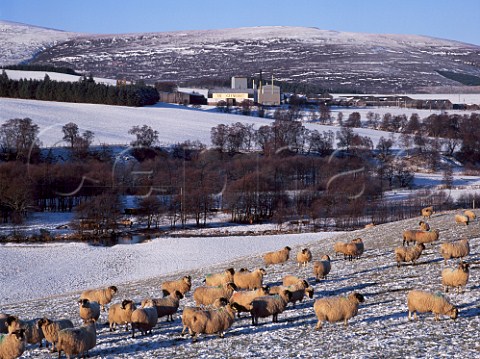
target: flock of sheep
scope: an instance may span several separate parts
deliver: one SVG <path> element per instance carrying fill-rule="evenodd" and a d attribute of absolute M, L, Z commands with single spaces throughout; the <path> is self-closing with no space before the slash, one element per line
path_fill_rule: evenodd
<path fill-rule="evenodd" d="M 197 306 L 184 306 L 181 318 L 183 335 L 188 331 L 194 342 L 199 334 L 215 334 L 221 337 L 243 313 L 250 313 L 252 325 L 257 325 L 260 318 L 272 317 L 272 322 L 277 322 L 279 316 L 290 303 L 294 307 L 297 302 L 302 302 L 305 297 L 313 298 L 314 289 L 306 280 L 290 274 L 282 277 L 282 285 L 266 285 L 263 280 L 267 272 L 263 267 L 253 270 L 229 268 L 222 272 L 207 275 L 204 280 L 205 285 L 194 288 L 192 296 Z M 41 318 L 25 321 L 16 316 L 0 313 L 0 333 L 5 333 L 0 339 L 0 359 L 16 358 L 22 355 L 27 343 L 42 345 L 45 338 L 47 348 L 52 343 L 52 352 L 57 350 L 59 359 L 63 351 L 68 358 L 73 355 L 88 355 L 88 351 L 96 346 L 97 338 L 96 325 L 101 313 L 119 291 L 116 286 L 101 289 L 84 291 L 78 301 L 80 318 L 84 324 L 76 328 L 70 319 L 52 320 L 48 318 Z M 115 331 L 119 325 L 125 325 L 126 332 L 130 328 L 133 339 L 137 330 L 143 335 L 151 333 L 160 318 L 165 317 L 167 321 L 173 321 L 182 300 L 192 289 L 191 276 L 185 276 L 177 280 L 163 282 L 161 286 L 163 298 L 146 298 L 138 305 L 130 298 L 110 305 L 108 311 L 109 331 Z M 366 300 L 361 293 L 353 292 L 345 296 L 323 297 L 314 301 L 313 310 L 317 318 L 315 329 L 320 330 L 325 322 L 343 322 L 346 327 L 348 320 L 358 314 L 359 305 Z M 459 291 L 466 286 L 469 276 L 469 264 L 462 259 L 470 254 L 469 240 L 463 239 L 449 243 L 443 243 L 440 247 L 440 253 L 446 265 L 449 259 L 460 259 L 458 268 L 445 268 L 440 275 L 445 292 L 454 287 Z M 433 312 L 437 321 L 440 315 L 447 315 L 454 319 L 458 316 L 458 310 L 443 294 L 411 289 L 407 296 L 408 319 L 417 318 L 417 313 Z M 394 250 L 397 265 L 406 262 L 415 263 L 428 243 L 432 244 L 439 239 L 439 230 L 430 230 L 427 222 L 421 221 L 419 229 L 407 230 L 403 232 L 403 245 Z M 306 267 L 312 262 L 312 271 L 316 282 L 326 278 L 332 267 L 330 258 L 326 253 L 314 262 L 312 252 L 307 248 L 302 248 L 296 255 L 298 266 Z M 337 254 L 343 254 L 345 259 L 352 260 L 361 257 L 364 251 L 364 242 L 360 237 L 348 242 L 336 242 L 332 250 Z M 263 254 L 264 267 L 284 264 L 289 260 L 291 248 L 287 246 L 280 250 Z M 467 224 L 475 219 L 475 213 L 466 210 L 462 215 L 455 215 L 455 222 Z M 429 207 L 422 210 L 423 219 L 429 219 L 434 209 Z M 467 217 L 467 221 L 457 219 L 458 216 Z M 408 246 L 410 242 L 416 242 L 413 247 Z"/>

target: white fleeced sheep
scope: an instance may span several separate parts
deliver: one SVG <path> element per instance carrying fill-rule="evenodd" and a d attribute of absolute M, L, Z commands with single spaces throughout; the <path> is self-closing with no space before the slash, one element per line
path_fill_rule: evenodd
<path fill-rule="evenodd" d="M 407 247 L 408 246 L 410 242 L 416 242 L 416 233 L 421 231 L 419 230 L 404 230 L 402 234 L 403 241 L 402 244 L 404 247 L 406 243 Z"/>
<path fill-rule="evenodd" d="M 219 308 L 199 310 L 184 313 L 182 320 L 184 327 L 188 328 L 189 332 L 192 337 L 192 341 L 197 341 L 197 334 L 216 334 L 223 338 L 226 330 L 231 327 L 234 321 L 236 304 L 231 304 L 227 302 L 226 305 Z"/>
<path fill-rule="evenodd" d="M 251 303 L 257 297 L 269 295 L 270 290 L 270 286 L 263 286 L 255 290 L 251 290 L 235 291 L 230 298 L 230 303 L 237 303 L 237 310 L 239 316 L 241 312 L 250 312 L 252 308 Z"/>
<path fill-rule="evenodd" d="M 428 206 L 430 207 L 423 208 L 421 211 L 421 215 L 422 215 L 424 219 L 427 218 L 429 219 L 434 212 L 433 210 L 433 206 Z"/>
<path fill-rule="evenodd" d="M 468 217 L 469 221 L 470 222 L 475 220 L 476 218 L 476 213 L 471 210 L 465 210 L 464 213 L 464 215 Z"/>
<path fill-rule="evenodd" d="M 221 298 L 225 298 L 229 300 L 234 291 L 237 290 L 237 287 L 232 281 L 221 286 L 214 287 L 210 287 L 202 286 L 196 288 L 193 294 L 193 297 L 197 305 L 211 305 L 216 299 Z"/>
<path fill-rule="evenodd" d="M 327 255 L 323 255 L 320 261 L 314 261 L 313 266 L 313 273 L 315 277 L 315 281 L 319 283 L 320 279 L 325 279 L 326 277 L 329 273 L 331 269 L 331 264 L 330 257 Z"/>
<path fill-rule="evenodd" d="M 440 253 L 444 259 L 445 264 L 447 264 L 447 260 L 453 258 L 463 258 L 469 255 L 470 249 L 469 243 L 467 239 L 462 239 L 454 242 L 450 242 L 442 243 L 440 247 Z"/>
<path fill-rule="evenodd" d="M 372 221 L 372 223 L 367 224 L 363 227 L 366 229 L 372 228 L 376 226 L 375 225 Z"/>
<path fill-rule="evenodd" d="M 223 307 L 227 305 L 229 301 L 225 298 L 219 298 L 211 305 L 206 307 L 202 307 L 198 306 L 194 307 L 190 306 L 184 307 L 182 314 L 182 320 L 183 328 L 181 333 L 182 337 L 186 332 L 188 328 L 187 324 L 189 323 L 190 318 L 193 314 L 194 312 Z"/>
<path fill-rule="evenodd" d="M 96 332 L 95 321 L 93 319 L 81 327 L 73 328 L 68 328 L 60 330 L 58 334 L 58 343 L 57 348 L 59 353 L 58 358 L 60 358 L 63 351 L 68 359 L 73 355 L 80 355 L 84 358 L 88 355 L 88 351 L 96 346 Z"/>
<path fill-rule="evenodd" d="M 26 344 L 25 329 L 18 329 L 11 333 L 5 334 L 0 335 L 0 359 L 13 359 L 17 358 L 21 356 L 25 350 Z"/>
<path fill-rule="evenodd" d="M 46 346 L 48 349 L 48 343 L 52 343 L 52 352 L 55 352 L 56 344 L 58 340 L 58 332 L 63 329 L 70 328 L 74 328 L 73 324 L 70 320 L 66 319 L 55 320 L 51 320 L 47 318 L 43 318 L 38 321 L 37 325 L 42 331 L 46 341 Z"/>
<path fill-rule="evenodd" d="M 465 216 L 467 215 L 456 214 L 455 217 L 455 222 L 461 224 L 468 225 L 469 223 L 469 217 Z"/>
<path fill-rule="evenodd" d="M 100 304 L 102 311 L 105 311 L 105 305 L 110 303 L 113 297 L 117 292 L 118 290 L 116 286 L 110 286 L 105 288 L 90 290 L 83 291 L 79 299 L 87 299 L 92 302 L 96 302 Z"/>
<path fill-rule="evenodd" d="M 152 335 L 152 330 L 156 325 L 158 321 L 158 316 L 156 308 L 152 306 L 148 306 L 150 307 L 138 308 L 132 312 L 131 316 L 132 338 L 136 337 L 135 336 L 135 329 L 137 329 L 145 336 L 149 331 Z"/>
<path fill-rule="evenodd" d="M 81 299 L 78 301 L 79 305 L 79 314 L 84 323 L 90 322 L 92 320 L 97 321 L 100 316 L 100 304 L 94 301 L 90 301 L 87 299 Z"/>
<path fill-rule="evenodd" d="M 423 243 L 419 243 L 412 247 L 398 247 L 394 250 L 396 262 L 397 262 L 397 267 L 400 267 L 401 263 L 404 262 L 412 262 L 413 265 L 415 265 L 415 261 L 421 256 L 422 252 L 425 248 L 425 246 Z"/>
<path fill-rule="evenodd" d="M 266 266 L 271 265 L 278 264 L 282 264 L 288 261 L 291 249 L 288 245 L 282 249 L 277 251 L 269 252 L 265 253 L 263 256 L 264 261 Z"/>
<path fill-rule="evenodd" d="M 191 276 L 185 276 L 177 280 L 171 281 L 166 281 L 162 283 L 161 288 L 162 292 L 165 297 L 176 291 L 179 291 L 184 296 L 186 295 L 185 294 L 191 290 L 192 283 L 191 282 Z"/>
<path fill-rule="evenodd" d="M 341 242 L 336 242 L 334 245 L 334 251 L 337 255 L 340 253 L 344 255 L 344 259 L 348 259 L 350 261 L 361 256 L 364 251 L 364 246 L 362 238 L 357 238 L 347 243 Z"/>
<path fill-rule="evenodd" d="M 263 278 L 266 273 L 265 269 L 259 268 L 253 271 L 243 270 L 238 271 L 234 275 L 234 283 L 237 287 L 237 289 L 243 289 L 252 290 L 257 289 L 262 287 L 263 282 Z"/>
<path fill-rule="evenodd" d="M 349 319 L 357 315 L 359 306 L 359 303 L 364 302 L 364 297 L 360 293 L 354 292 L 345 297 L 340 296 L 317 299 L 314 303 L 314 310 L 318 320 L 317 324 L 315 328 L 317 330 L 321 329 L 323 325 L 323 322 L 327 321 L 331 323 L 340 321 L 344 321 L 345 328 L 346 326 L 347 328 Z"/>
<path fill-rule="evenodd" d="M 298 266 L 303 265 L 301 266 L 306 267 L 308 263 L 312 261 L 312 255 L 311 251 L 307 248 L 303 248 L 300 252 L 297 253 L 297 257 L 296 257 L 298 265 Z"/>
<path fill-rule="evenodd" d="M 287 290 L 282 290 L 279 294 L 275 295 L 271 295 L 258 297 L 253 300 L 251 304 L 252 308 L 251 311 L 252 321 L 252 325 L 258 325 L 258 318 L 263 318 L 267 317 L 272 316 L 272 322 L 278 322 L 278 314 L 283 313 L 291 297 L 291 293 Z"/>
<path fill-rule="evenodd" d="M 234 268 L 229 268 L 227 269 L 221 273 L 207 274 L 205 280 L 205 285 L 208 286 L 217 286 L 222 285 L 229 282 L 233 282 L 234 280 L 234 276 L 235 272 Z"/>
<path fill-rule="evenodd" d="M 444 291 L 448 292 L 449 287 L 456 288 L 458 293 L 460 293 L 461 289 L 465 287 L 468 281 L 469 277 L 469 264 L 461 261 L 456 269 L 452 268 L 447 268 L 442 271 L 442 284 L 444 287 Z"/>
<path fill-rule="evenodd" d="M 110 306 L 108 313 L 108 319 L 110 331 L 116 330 L 116 325 L 126 324 L 125 330 L 128 331 L 128 324 L 131 323 L 131 317 L 133 312 L 135 311 L 136 307 L 135 303 L 131 300 L 124 299 L 121 303 L 117 303 Z"/>
<path fill-rule="evenodd" d="M 6 321 L 7 329 L 8 333 L 10 333 L 20 329 L 24 329 L 25 333 L 26 342 L 29 344 L 39 344 L 39 348 L 43 346 L 43 342 L 44 336 L 42 330 L 38 326 L 38 322 L 41 318 L 38 318 L 26 321 L 18 319 L 18 317 L 14 316 L 9 316 Z"/>
<path fill-rule="evenodd" d="M 347 246 L 348 243 L 345 243 L 340 241 L 335 243 L 333 248 L 336 255 L 341 254 L 345 255 L 344 256 L 344 258 L 346 258 Z"/>
<path fill-rule="evenodd" d="M 428 223 L 424 221 L 420 221 L 419 224 L 420 230 L 423 231 L 429 231 L 430 229 L 430 227 Z"/>
<path fill-rule="evenodd" d="M 413 319 L 418 319 L 417 312 L 419 313 L 432 312 L 435 316 L 435 320 L 439 321 L 439 315 L 447 315 L 454 319 L 456 319 L 458 315 L 458 309 L 453 305 L 440 293 L 435 293 L 419 290 L 412 290 L 407 294 L 408 319 L 411 320 L 413 315 Z"/>
<path fill-rule="evenodd" d="M 285 275 L 282 279 L 282 285 L 285 286 L 293 285 L 297 283 L 302 280 L 302 279 L 294 275 Z"/>
<path fill-rule="evenodd" d="M 149 306 L 147 301 L 151 301 L 152 306 L 156 308 L 158 317 L 159 319 L 166 316 L 166 321 L 174 321 L 173 316 L 177 311 L 179 307 L 180 300 L 184 298 L 182 294 L 178 291 L 175 292 L 166 297 L 162 298 L 155 298 L 148 300 L 142 301 L 141 305 L 142 307 Z"/>

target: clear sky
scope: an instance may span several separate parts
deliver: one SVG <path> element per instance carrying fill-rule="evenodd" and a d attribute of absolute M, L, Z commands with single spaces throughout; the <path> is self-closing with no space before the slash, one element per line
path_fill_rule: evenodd
<path fill-rule="evenodd" d="M 456 40 L 480 45 L 480 0 L 307 0 L 240 0 L 236 1 L 220 0 L 86 0 L 0 0 L 0 19 L 75 32 L 102 33 L 161 32 L 166 31 L 227 28 L 276 25 L 316 27 L 320 29 L 355 32 L 403 34 L 417 34 Z"/>

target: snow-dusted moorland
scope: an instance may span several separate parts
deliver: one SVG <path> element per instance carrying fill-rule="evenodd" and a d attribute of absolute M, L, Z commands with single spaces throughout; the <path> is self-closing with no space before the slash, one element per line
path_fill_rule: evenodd
<path fill-rule="evenodd" d="M 346 358 L 479 357 L 478 331 L 480 327 L 480 290 L 478 270 L 480 237 L 480 223 L 476 221 L 468 226 L 455 224 L 453 218 L 454 212 L 435 213 L 429 221 L 432 228 L 440 228 L 440 243 L 465 237 L 470 239 L 471 253 L 466 260 L 471 263 L 470 279 L 464 293 L 446 295 L 461 311 L 456 321 L 444 316 L 437 323 L 431 314 L 422 314 L 418 322 L 409 322 L 407 318 L 406 293 L 414 288 L 436 291 L 441 290 L 440 273 L 445 266 L 439 254 L 439 243 L 428 245 L 416 266 L 406 265 L 397 269 L 393 254 L 394 247 L 401 245 L 401 234 L 404 229 L 417 227 L 420 217 L 348 233 L 333 235 L 304 234 L 295 236 L 269 236 L 225 238 L 203 238 L 195 246 L 185 238 L 171 242 L 160 239 L 123 248 L 92 248 L 75 244 L 15 248 L 10 246 L 0 246 L 0 256 L 4 283 L 11 281 L 15 283 L 17 292 L 26 297 L 7 300 L 3 293 L 0 311 L 16 314 L 25 319 L 46 316 L 54 318 L 67 317 L 79 325 L 76 300 L 82 287 L 95 287 L 105 283 L 118 286 L 119 292 L 114 303 L 128 297 L 138 302 L 149 296 L 160 296 L 160 286 L 163 281 L 190 274 L 193 280 L 193 288 L 200 286 L 205 275 L 232 266 L 237 269 L 247 267 L 251 269 L 264 266 L 261 255 L 267 250 L 281 248 L 287 243 L 293 248 L 289 263 L 267 267 L 266 284 L 278 285 L 285 274 L 294 274 L 307 279 L 315 290 L 314 297 L 294 306 L 289 305 L 276 324 L 270 319 L 260 319 L 259 326 L 252 326 L 249 316 L 236 320 L 224 339 L 203 335 L 196 344 L 186 337 L 181 337 L 181 310 L 192 303 L 192 291 L 181 301 L 180 312 L 173 323 L 167 323 L 163 317 L 151 334 L 132 339 L 130 334 L 122 331 L 110 333 L 105 325 L 99 324 L 97 345 L 90 353 L 93 358 L 267 358 L 306 358 L 319 357 Z M 313 300 L 332 295 L 343 295 L 357 290 L 366 297 L 357 316 L 350 320 L 347 329 L 340 323 L 332 324 L 326 323 L 321 331 L 315 331 L 316 318 L 313 309 Z M 325 253 L 332 257 L 332 271 L 325 281 L 314 283 L 311 264 L 305 269 L 297 266 L 293 258 L 302 246 L 301 241 L 311 249 L 315 260 Z M 358 237 L 363 238 L 366 250 L 360 259 L 349 262 L 334 256 L 332 246 L 338 240 L 346 241 Z M 47 349 L 29 346 L 24 358 L 49 358 Z M 53 293 L 47 281 L 59 279 L 65 283 L 58 285 L 58 291 Z M 106 323 L 106 313 L 102 313 L 100 323 Z M 46 266 L 52 259 L 61 265 Z M 174 273 L 167 271 L 164 266 L 176 269 Z M 135 270 L 142 272 L 142 276 L 134 277 Z M 179 246 L 181 250 L 172 252 L 172 246 Z M 457 261 L 451 260 L 447 266 L 455 266 Z M 81 282 L 88 275 L 89 281 Z"/>

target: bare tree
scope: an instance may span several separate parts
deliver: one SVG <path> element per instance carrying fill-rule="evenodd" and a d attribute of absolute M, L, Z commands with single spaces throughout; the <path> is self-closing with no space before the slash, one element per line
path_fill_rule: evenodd
<path fill-rule="evenodd" d="M 38 125 L 34 124 L 30 118 L 25 118 L 21 119 L 17 118 L 15 119 L 11 119 L 7 121 L 0 126 L 0 146 L 3 152 L 15 155 L 16 159 L 23 160 L 25 161 L 30 159 L 31 154 L 39 150 L 39 143 L 38 137 L 39 130 Z"/>
<path fill-rule="evenodd" d="M 138 126 L 133 126 L 128 132 L 128 133 L 136 136 L 136 140 L 132 141 L 131 145 L 135 147 L 150 147 L 154 145 L 158 140 L 158 135 L 159 135 L 158 131 L 154 130 L 148 125 L 143 125 L 142 127 Z"/>

